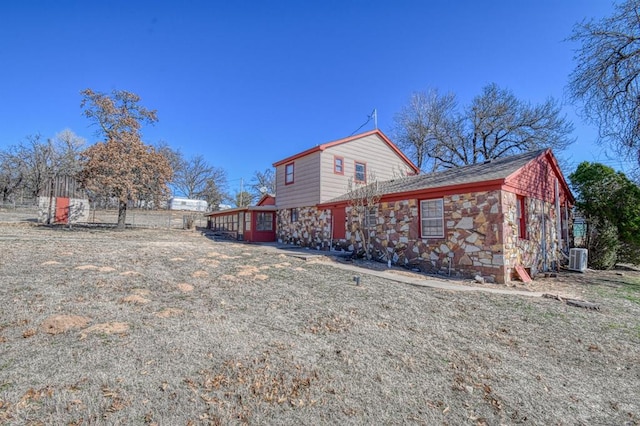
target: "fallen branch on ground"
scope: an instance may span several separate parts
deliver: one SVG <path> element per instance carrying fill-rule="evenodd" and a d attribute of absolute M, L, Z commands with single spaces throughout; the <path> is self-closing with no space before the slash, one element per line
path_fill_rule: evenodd
<path fill-rule="evenodd" d="M 546 293 L 541 296 L 547 298 L 558 300 L 565 303 L 570 306 L 581 307 L 587 309 L 596 310 L 600 310 L 600 306 L 595 303 L 584 301 L 576 299 L 564 298 L 558 295 L 555 295 Z"/>

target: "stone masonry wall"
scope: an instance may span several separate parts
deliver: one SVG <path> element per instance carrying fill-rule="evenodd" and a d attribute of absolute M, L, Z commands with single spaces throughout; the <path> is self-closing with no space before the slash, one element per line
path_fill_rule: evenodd
<path fill-rule="evenodd" d="M 393 263 L 409 266 L 426 272 L 458 277 L 473 277 L 478 274 L 490 281 L 501 282 L 505 281 L 502 239 L 502 216 L 499 191 L 459 194 L 443 197 L 445 225 L 445 237 L 424 239 L 420 235 L 419 212 L 419 199 L 380 203 L 378 210 L 378 222 L 372 234 L 372 242 L 378 259 L 391 259 Z"/>
<path fill-rule="evenodd" d="M 555 269 L 556 264 L 559 260 L 559 248 L 557 244 L 557 229 L 556 222 L 557 218 L 555 204 L 532 198 L 525 198 L 525 202 L 527 238 L 518 238 L 519 230 L 517 220 L 517 198 L 515 194 L 503 191 L 502 198 L 502 208 L 505 213 L 504 230 L 506 275 L 512 277 L 515 266 L 520 265 L 530 270 L 530 274 L 535 275 L 540 271 Z"/>
<path fill-rule="evenodd" d="M 328 250 L 331 243 L 331 209 L 320 210 L 315 207 L 303 207 L 298 209 L 298 219 L 295 223 L 291 221 L 291 209 L 278 210 L 277 215 L 277 229 L 276 233 L 278 242 L 285 244 L 289 244 L 312 248 L 320 250 Z M 340 248 L 345 245 L 345 242 L 334 241 L 334 248 Z"/>
<path fill-rule="evenodd" d="M 513 267 L 519 264 L 535 270 L 542 268 L 542 209 L 544 205 L 548 265 L 557 260 L 557 256 L 554 243 L 556 230 L 554 205 L 533 199 L 526 199 L 528 239 L 518 238 L 518 227 L 516 213 L 516 194 L 496 190 L 443 196 L 445 227 L 445 238 L 421 239 L 420 232 L 419 200 L 415 199 L 379 203 L 377 223 L 368 231 L 375 258 L 385 262 L 390 258 L 393 263 L 419 269 L 425 272 L 457 277 L 472 277 L 479 275 L 490 281 L 505 283 L 511 279 Z M 292 224 L 289 210 L 279 210 L 277 234 L 279 242 L 298 245 L 327 251 L 332 243 L 334 249 L 352 251 L 363 246 L 358 221 L 351 207 L 346 207 L 347 222 L 345 240 L 331 241 L 331 211 L 308 207 L 299 209 L 299 220 Z"/>

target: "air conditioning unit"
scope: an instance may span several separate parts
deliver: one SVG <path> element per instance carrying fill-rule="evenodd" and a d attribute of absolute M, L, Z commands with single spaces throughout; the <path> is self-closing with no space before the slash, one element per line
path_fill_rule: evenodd
<path fill-rule="evenodd" d="M 588 251 L 584 248 L 571 248 L 569 254 L 569 264 L 568 269 L 574 271 L 585 272 L 587 268 Z"/>

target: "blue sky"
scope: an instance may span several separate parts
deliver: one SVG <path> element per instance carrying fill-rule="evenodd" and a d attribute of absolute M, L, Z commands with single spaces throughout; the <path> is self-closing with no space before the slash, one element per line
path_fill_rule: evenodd
<path fill-rule="evenodd" d="M 66 128 L 94 143 L 95 129 L 81 113 L 79 92 L 86 87 L 105 92 L 120 88 L 140 94 L 144 106 L 158 110 L 159 123 L 143 130 L 146 143 L 165 141 L 188 156 L 202 154 L 212 165 L 226 169 L 231 191 L 250 180 L 255 171 L 269 168 L 273 162 L 318 144 L 348 136 L 365 122 L 374 107 L 378 112 L 378 127 L 390 136 L 394 116 L 407 101 L 412 92 L 432 88 L 456 93 L 461 104 L 466 104 L 491 81 L 514 92 L 518 98 L 538 104 L 550 96 L 563 101 L 576 46 L 566 40 L 574 24 L 586 18 L 600 18 L 612 13 L 612 4 L 606 0 L 476 1 L 183 1 L 24 1 L 4 1 L 0 7 L 0 148 L 20 142 L 28 135 L 39 133 L 47 138 Z M 626 164 L 608 158 L 593 142 L 597 131 L 580 120 L 574 107 L 567 104 L 563 109 L 576 126 L 577 143 L 562 155 L 574 165 L 581 161 L 602 161 L 618 169 Z"/>

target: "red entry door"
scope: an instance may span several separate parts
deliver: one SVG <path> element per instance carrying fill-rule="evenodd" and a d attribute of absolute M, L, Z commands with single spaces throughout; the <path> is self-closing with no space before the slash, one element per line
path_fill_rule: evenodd
<path fill-rule="evenodd" d="M 346 231 L 346 217 L 345 208 L 333 208 L 332 211 L 332 229 L 333 227 L 332 235 L 333 239 L 344 239 Z"/>
<path fill-rule="evenodd" d="M 56 198 L 54 223 L 67 223 L 69 215 L 69 198 L 64 198 L 60 197 Z"/>

